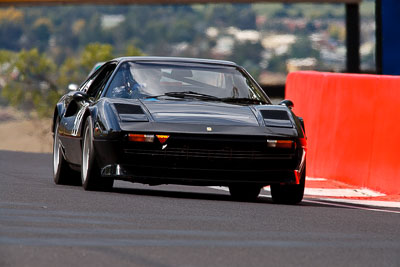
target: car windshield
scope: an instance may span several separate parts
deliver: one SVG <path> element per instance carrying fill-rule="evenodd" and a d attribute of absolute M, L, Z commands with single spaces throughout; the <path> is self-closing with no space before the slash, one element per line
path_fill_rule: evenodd
<path fill-rule="evenodd" d="M 106 97 L 115 98 L 147 99 L 156 98 L 197 98 L 202 100 L 219 101 L 266 104 L 270 101 L 254 82 L 244 73 L 239 68 L 212 64 L 186 63 L 144 62 L 125 62 L 120 65 L 111 82 L 106 93 Z"/>

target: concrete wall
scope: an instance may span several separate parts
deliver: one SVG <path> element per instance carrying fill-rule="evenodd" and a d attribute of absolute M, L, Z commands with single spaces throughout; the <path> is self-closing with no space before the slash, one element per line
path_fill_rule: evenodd
<path fill-rule="evenodd" d="M 307 175 L 313 177 L 321 177 L 333 179 L 387 193 L 400 194 L 400 118 L 399 114 L 400 100 L 400 77 L 396 76 L 363 75 L 351 74 L 338 74 L 314 72 L 295 72 L 289 74 L 286 86 L 286 98 L 294 101 L 294 113 L 304 118 L 308 141 Z"/>

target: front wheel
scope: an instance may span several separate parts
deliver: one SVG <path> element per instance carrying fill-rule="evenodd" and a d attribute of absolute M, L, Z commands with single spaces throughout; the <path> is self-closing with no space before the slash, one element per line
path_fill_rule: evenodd
<path fill-rule="evenodd" d="M 261 190 L 261 186 L 255 185 L 239 184 L 237 185 L 233 185 L 229 186 L 229 191 L 231 196 L 234 200 L 241 201 L 255 201 L 258 197 L 259 194 Z"/>
<path fill-rule="evenodd" d="M 100 169 L 97 165 L 95 157 L 96 157 L 93 145 L 93 136 L 92 121 L 90 117 L 88 117 L 85 123 L 84 130 L 83 139 L 82 154 L 81 175 L 82 185 L 85 190 L 95 190 L 108 191 L 112 189 L 113 183 L 113 179 L 102 179 L 100 173 Z"/>
<path fill-rule="evenodd" d="M 281 204 L 297 204 L 301 202 L 303 198 L 304 194 L 305 184 L 305 179 L 306 173 L 305 168 L 300 179 L 300 184 L 296 185 L 283 185 L 277 184 L 271 185 L 271 194 L 273 202 Z"/>
<path fill-rule="evenodd" d="M 59 136 L 59 120 L 57 120 L 55 124 L 54 132 L 53 145 L 53 175 L 55 184 L 60 185 L 80 185 L 79 173 L 75 172 L 69 167 L 68 163 L 65 159 L 63 154 L 62 147 Z"/>

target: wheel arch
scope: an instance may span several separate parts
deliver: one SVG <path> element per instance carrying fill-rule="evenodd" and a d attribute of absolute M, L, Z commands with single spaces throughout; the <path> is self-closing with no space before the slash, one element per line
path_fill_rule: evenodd
<path fill-rule="evenodd" d="M 93 107 L 87 107 L 85 111 L 81 121 L 80 128 L 80 136 L 82 137 L 81 140 L 80 145 L 82 150 L 83 140 L 84 130 L 87 118 L 90 117 L 92 118 L 92 127 L 94 127 L 96 113 L 97 109 Z"/>
<path fill-rule="evenodd" d="M 58 103 L 55 108 L 54 110 L 52 123 L 52 127 L 51 128 L 53 134 L 55 130 L 55 126 L 58 118 L 60 118 L 61 115 L 59 114 L 62 114 L 63 106 L 62 108 L 62 103 Z"/>

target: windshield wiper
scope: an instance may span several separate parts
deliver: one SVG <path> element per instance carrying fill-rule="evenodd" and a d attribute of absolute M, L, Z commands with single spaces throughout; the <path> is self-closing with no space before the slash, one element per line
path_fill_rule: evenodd
<path fill-rule="evenodd" d="M 236 98 L 231 97 L 227 98 L 221 98 L 220 100 L 224 102 L 233 103 L 253 104 L 258 104 L 256 105 L 265 104 L 264 101 L 255 99 L 247 98 Z"/>
<path fill-rule="evenodd" d="M 154 96 L 149 96 L 145 98 L 156 98 L 164 96 L 166 96 L 178 98 L 184 98 L 188 97 L 193 98 L 197 98 L 203 100 L 216 100 L 220 101 L 220 98 L 210 95 L 200 93 L 192 91 L 185 91 L 181 92 L 166 92 L 165 94 Z"/>
<path fill-rule="evenodd" d="M 165 96 L 177 98 L 196 98 L 202 100 L 220 101 L 230 103 L 251 104 L 257 104 L 255 105 L 265 104 L 265 102 L 261 100 L 254 99 L 248 98 L 235 98 L 231 97 L 225 98 L 219 98 L 215 96 L 210 95 L 196 92 L 192 91 L 185 91 L 181 92 L 168 92 L 164 94 L 155 96 L 149 96 L 144 98 L 156 98 Z"/>

